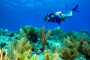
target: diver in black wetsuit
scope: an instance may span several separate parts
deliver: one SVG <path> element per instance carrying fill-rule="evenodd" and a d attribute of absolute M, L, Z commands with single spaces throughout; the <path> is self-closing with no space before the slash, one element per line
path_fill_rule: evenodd
<path fill-rule="evenodd" d="M 76 8 L 71 9 L 67 14 L 62 14 L 61 11 L 54 13 L 56 14 L 52 13 L 51 13 L 44 18 L 43 18 L 46 23 L 51 22 L 55 23 L 55 22 L 59 24 L 59 26 L 61 21 L 65 21 L 66 18 L 72 17 L 72 11 L 74 11 L 78 12 L 80 11 L 77 11 L 78 5 L 78 4 L 74 7 Z"/>

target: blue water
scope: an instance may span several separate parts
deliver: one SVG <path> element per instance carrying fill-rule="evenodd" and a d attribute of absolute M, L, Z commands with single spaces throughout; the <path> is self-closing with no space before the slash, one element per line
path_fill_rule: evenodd
<path fill-rule="evenodd" d="M 71 30 L 75 31 L 79 31 L 83 29 L 88 29 L 90 32 L 90 14 L 89 16 L 90 12 L 90 0 L 38 0 L 40 1 L 34 0 L 0 0 L 0 28 L 6 29 L 5 28 L 9 29 L 9 31 L 17 31 L 20 27 L 20 25 L 26 26 L 27 25 L 33 25 L 35 27 L 40 27 L 44 26 L 48 29 L 52 29 L 58 27 L 56 26 L 60 26 L 61 29 L 65 31 L 69 31 Z M 61 25 L 60 25 L 56 23 L 45 23 L 43 19 L 42 18 L 46 16 L 47 12 L 47 11 L 52 10 L 54 12 L 61 11 L 63 13 L 67 13 L 69 10 L 70 9 L 74 7 L 76 7 L 74 6 L 78 3 L 79 5 L 78 9 L 80 12 L 81 13 L 73 12 L 73 16 L 70 18 L 66 19 L 66 21 L 65 22 L 61 22 Z"/>

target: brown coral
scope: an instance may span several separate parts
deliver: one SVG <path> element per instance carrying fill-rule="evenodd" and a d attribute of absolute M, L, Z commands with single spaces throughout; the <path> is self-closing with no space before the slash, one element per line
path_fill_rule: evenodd
<path fill-rule="evenodd" d="M 68 36 L 67 38 L 64 38 L 64 45 L 62 45 L 60 49 L 59 47 L 57 51 L 59 54 L 59 56 L 65 59 L 72 59 L 72 60 L 78 56 L 79 54 L 79 50 L 78 52 L 79 44 L 81 44 L 77 41 L 76 41 L 72 38 Z"/>
<path fill-rule="evenodd" d="M 60 56 L 61 58 L 68 59 L 72 59 L 72 60 L 79 55 L 79 53 L 76 48 L 71 49 L 64 46 L 61 47 L 62 50 L 59 52 L 61 53 Z"/>
<path fill-rule="evenodd" d="M 82 50 L 84 55 L 85 54 L 87 58 L 90 58 L 90 44 L 87 44 L 89 43 L 85 41 L 82 45 Z"/>
<path fill-rule="evenodd" d="M 70 48 L 79 48 L 80 42 L 73 39 L 73 37 L 69 37 L 69 36 L 66 38 L 64 38 L 64 44 L 65 44 Z"/>
<path fill-rule="evenodd" d="M 17 44 L 15 49 L 14 50 L 14 54 L 17 58 L 17 60 L 22 60 L 29 59 L 29 58 L 31 55 L 31 46 L 29 40 L 28 42 L 24 36 L 20 41 L 21 42 L 17 42 L 19 43 Z"/>
<path fill-rule="evenodd" d="M 42 45 L 42 48 L 45 49 L 46 41 L 49 36 L 51 32 L 51 30 L 48 31 L 46 35 L 46 32 L 44 27 L 43 26 L 43 31 L 40 30 L 39 33 L 40 31 L 40 41 Z"/>
<path fill-rule="evenodd" d="M 38 34 L 39 30 L 40 29 L 35 28 L 31 25 L 29 26 L 21 27 L 19 30 L 18 34 L 15 34 L 15 38 L 19 38 L 20 40 L 20 38 L 25 37 L 32 42 L 37 42 L 37 38 L 39 37 L 39 32 Z"/>

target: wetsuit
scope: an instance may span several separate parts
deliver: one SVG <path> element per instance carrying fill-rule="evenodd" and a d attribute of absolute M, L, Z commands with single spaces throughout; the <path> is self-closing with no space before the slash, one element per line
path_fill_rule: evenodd
<path fill-rule="evenodd" d="M 63 18 L 60 18 L 59 16 L 52 13 L 49 15 L 50 20 L 49 18 L 50 23 L 51 22 L 55 22 L 59 24 L 60 24 L 61 21 L 63 21 Z M 52 19 L 51 15 L 55 15 L 54 19 L 53 17 Z M 61 15 L 60 14 L 60 16 L 61 16 Z"/>

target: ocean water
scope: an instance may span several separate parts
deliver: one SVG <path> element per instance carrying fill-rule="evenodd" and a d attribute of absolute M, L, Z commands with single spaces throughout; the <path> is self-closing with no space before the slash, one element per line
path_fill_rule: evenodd
<path fill-rule="evenodd" d="M 29 25 L 33 25 L 35 27 L 40 27 L 45 26 L 46 29 L 52 29 L 57 27 L 58 25 L 62 30 L 66 31 L 70 31 L 71 30 L 75 31 L 79 31 L 83 29 L 86 29 L 90 31 L 90 0 L 0 0 L 0 28 L 6 29 L 6 28 L 10 30 L 8 31 L 17 31 L 20 27 L 20 25 L 26 26 Z M 64 14 L 65 14 L 71 9 L 74 7 L 75 7 L 76 4 L 79 4 L 78 10 L 80 11 L 79 13 L 75 12 L 73 12 L 73 16 L 72 17 L 65 20 L 65 22 L 61 22 L 61 25 L 60 25 L 56 23 L 45 23 L 44 19 L 43 21 L 43 16 L 44 18 L 47 14 L 47 11 L 51 10 L 51 11 L 55 12 L 60 11 Z"/>

